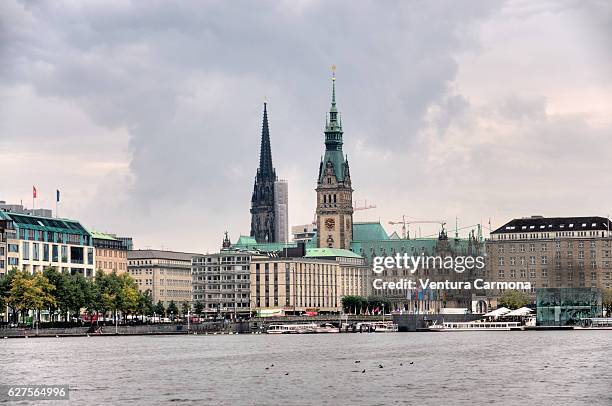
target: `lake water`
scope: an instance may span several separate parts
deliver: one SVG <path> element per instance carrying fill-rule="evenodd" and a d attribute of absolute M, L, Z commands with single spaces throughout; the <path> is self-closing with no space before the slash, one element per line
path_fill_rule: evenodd
<path fill-rule="evenodd" d="M 184 336 L 12 339 L 0 340 L 0 384 L 70 384 L 70 405 L 109 404 L 153 405 L 160 404 L 228 405 L 232 404 L 285 405 L 350 404 L 383 405 L 391 404 L 448 405 L 468 404 L 524 405 L 612 405 L 612 331 L 551 331 L 547 332 L 481 332 L 373 334 Z M 57 405 L 67 402 L 53 401 L 46 404 Z"/>

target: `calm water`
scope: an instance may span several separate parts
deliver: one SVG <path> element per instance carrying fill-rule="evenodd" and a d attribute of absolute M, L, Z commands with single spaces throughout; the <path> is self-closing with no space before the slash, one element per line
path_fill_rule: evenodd
<path fill-rule="evenodd" d="M 265 336 L 186 336 L 19 339 L 0 340 L 0 382 L 6 384 L 71 384 L 70 405 L 123 404 L 141 405 L 164 404 L 260 404 L 264 405 L 355 404 L 380 405 L 401 403 L 427 405 L 486 404 L 506 405 L 517 404 L 570 405 L 575 404 L 612 405 L 612 331 L 571 332 L 473 332 Z M 63 402 L 53 401 L 46 404 L 58 405 Z"/>

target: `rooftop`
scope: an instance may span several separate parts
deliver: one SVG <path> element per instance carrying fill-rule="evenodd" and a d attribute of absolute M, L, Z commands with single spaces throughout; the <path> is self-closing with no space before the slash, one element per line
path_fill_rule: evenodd
<path fill-rule="evenodd" d="M 546 232 L 575 231 L 608 230 L 612 229 L 610 220 L 606 218 L 597 216 L 591 217 L 551 217 L 534 216 L 525 218 L 514 219 L 495 230 L 490 234 L 513 233 Z"/>
<path fill-rule="evenodd" d="M 343 249 L 329 248 L 308 248 L 305 257 L 310 258 L 319 258 L 330 257 L 337 258 L 335 257 L 356 258 L 362 258 L 361 256 L 351 251 Z"/>
<path fill-rule="evenodd" d="M 353 224 L 353 241 L 363 241 L 384 240 L 388 240 L 389 237 L 380 222 L 357 222 Z"/>
<path fill-rule="evenodd" d="M 11 220 L 16 228 L 40 231 L 49 231 L 58 233 L 73 234 L 88 236 L 91 234 L 77 221 L 68 219 L 53 218 L 24 214 L 19 214 L 0 211 L 0 220 Z"/>
<path fill-rule="evenodd" d="M 191 261 L 192 257 L 199 255 L 195 253 L 189 253 L 183 252 L 169 251 L 150 249 L 146 249 L 142 250 L 134 250 L 128 251 L 128 259 L 165 259 L 176 260 Z"/>

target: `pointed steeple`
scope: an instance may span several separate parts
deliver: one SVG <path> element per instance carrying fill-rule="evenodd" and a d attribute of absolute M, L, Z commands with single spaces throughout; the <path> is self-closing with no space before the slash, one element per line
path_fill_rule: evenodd
<path fill-rule="evenodd" d="M 335 75 L 335 70 L 336 68 L 334 64 L 332 67 L 332 96 L 331 105 L 329 113 L 329 116 L 326 127 L 326 132 L 331 131 L 342 132 L 341 122 L 339 121 L 338 112 L 336 104 L 336 93 L 335 84 L 336 80 Z"/>
<path fill-rule="evenodd" d="M 267 102 L 264 102 L 264 107 L 262 128 L 260 154 L 260 161 L 257 175 L 263 179 L 270 179 L 275 180 L 276 178 L 275 171 L 272 162 L 271 146 L 267 113 Z"/>

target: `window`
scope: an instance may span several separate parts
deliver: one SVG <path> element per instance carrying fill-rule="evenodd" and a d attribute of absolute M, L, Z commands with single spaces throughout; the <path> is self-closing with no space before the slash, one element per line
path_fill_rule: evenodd
<path fill-rule="evenodd" d="M 59 254 L 58 245 L 53 245 L 52 248 L 52 262 L 58 262 L 59 260 Z"/>
<path fill-rule="evenodd" d="M 541 273 L 542 275 L 542 277 L 546 277 L 548 276 L 547 269 L 542 269 Z"/>
<path fill-rule="evenodd" d="M 49 244 L 43 244 L 43 261 L 48 262 L 49 260 Z"/>
<path fill-rule="evenodd" d="M 23 259 L 25 260 L 29 260 L 30 254 L 29 243 L 24 241 L 22 244 L 22 251 Z"/>
<path fill-rule="evenodd" d="M 8 252 L 12 252 L 16 253 L 19 252 L 19 245 L 17 244 L 8 244 Z"/>

